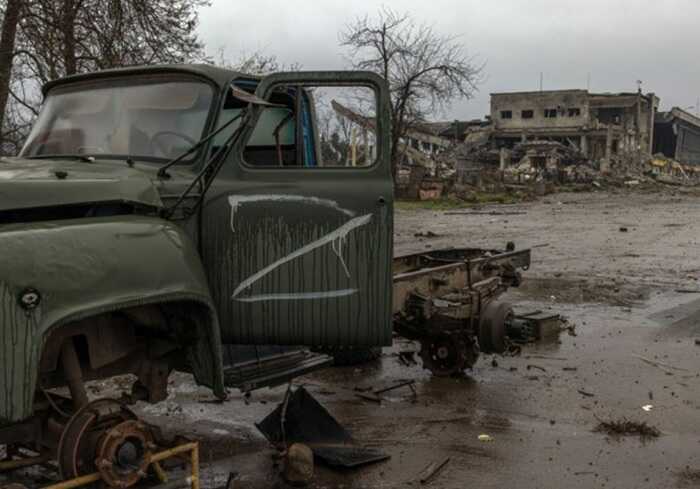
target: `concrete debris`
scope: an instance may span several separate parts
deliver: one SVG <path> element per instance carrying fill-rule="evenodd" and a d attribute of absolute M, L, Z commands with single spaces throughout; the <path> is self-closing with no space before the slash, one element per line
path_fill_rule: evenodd
<path fill-rule="evenodd" d="M 661 432 L 655 427 L 650 425 L 645 422 L 641 422 L 631 421 L 624 418 L 620 420 L 606 421 L 600 421 L 594 430 L 596 432 L 602 432 L 614 437 L 625 436 L 638 436 L 643 439 L 656 438 L 660 436 Z"/>
<path fill-rule="evenodd" d="M 431 231 L 427 231 L 425 232 L 419 232 L 414 234 L 414 237 L 423 238 L 435 238 L 440 237 L 440 235 Z"/>
<path fill-rule="evenodd" d="M 284 457 L 284 461 L 283 476 L 285 480 L 291 484 L 301 486 L 306 485 L 312 481 L 314 473 L 314 459 L 312 450 L 307 446 L 301 443 L 294 443 L 287 450 Z"/>
<path fill-rule="evenodd" d="M 696 487 L 700 486 L 700 470 L 693 470 L 688 466 L 683 469 L 678 476 L 679 480 L 679 487 Z"/>

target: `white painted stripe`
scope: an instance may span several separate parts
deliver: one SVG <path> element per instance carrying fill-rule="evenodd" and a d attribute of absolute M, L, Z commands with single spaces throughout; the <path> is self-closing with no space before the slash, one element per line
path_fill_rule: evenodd
<path fill-rule="evenodd" d="M 350 296 L 357 293 L 358 289 L 343 289 L 339 290 L 313 292 L 293 293 L 263 294 L 246 297 L 236 297 L 235 300 L 242 302 L 257 302 L 275 300 L 275 301 L 296 300 L 306 300 L 325 299 Z"/>
<path fill-rule="evenodd" d="M 333 231 L 314 241 L 300 248 L 265 267 L 242 281 L 234 291 L 231 298 L 234 299 L 244 290 L 249 287 L 262 278 L 282 265 L 306 254 L 329 243 L 333 243 L 337 240 L 340 242 L 346 238 L 348 233 L 357 228 L 368 224 L 372 218 L 372 214 L 368 214 L 351 219 Z M 339 245 L 333 248 L 339 258 L 343 262 L 343 266 L 347 271 L 347 267 L 342 257 L 337 253 L 342 247 Z"/>

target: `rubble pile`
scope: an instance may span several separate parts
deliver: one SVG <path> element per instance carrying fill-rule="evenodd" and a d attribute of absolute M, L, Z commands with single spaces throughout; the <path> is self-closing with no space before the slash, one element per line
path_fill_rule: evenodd
<path fill-rule="evenodd" d="M 565 144 L 557 141 L 533 140 L 517 143 L 511 148 L 496 148 L 490 140 L 482 140 L 478 142 L 453 143 L 449 148 L 429 158 L 430 164 L 407 164 L 401 167 L 396 192 L 402 199 L 433 200 L 446 197 L 472 202 L 478 199 L 474 196 L 480 192 L 500 193 L 505 192 L 515 193 L 520 199 L 553 191 L 558 187 L 583 186 L 587 189 L 668 185 L 677 186 L 694 186 L 700 184 L 700 167 L 686 165 L 660 154 L 650 156 L 635 152 L 597 160 L 588 158 L 573 144 Z"/>
<path fill-rule="evenodd" d="M 700 148 L 688 147 L 675 136 L 669 136 L 668 125 L 684 123 L 700 129 L 700 119 L 676 108 L 667 113 L 658 112 L 658 96 L 643 93 L 595 94 L 575 90 L 562 92 L 499 94 L 493 99 L 491 115 L 481 120 L 413 124 L 399 143 L 401 163 L 396 174 L 396 196 L 410 200 L 435 200 L 444 198 L 478 202 L 482 193 L 505 194 L 521 199 L 544 194 L 562 187 L 593 190 L 600 188 L 661 188 L 665 186 L 697 186 L 700 181 Z M 585 105 L 586 110 L 577 107 L 537 110 L 522 110 L 519 118 L 510 107 L 521 102 L 530 106 L 538 104 L 550 96 L 563 97 L 562 103 Z M 340 115 L 372 130 L 367 118 L 335 102 L 334 108 Z M 688 164 L 664 155 L 674 154 Z M 664 152 L 652 154 L 651 148 Z M 567 118 L 563 124 L 556 121 L 561 118 Z"/>

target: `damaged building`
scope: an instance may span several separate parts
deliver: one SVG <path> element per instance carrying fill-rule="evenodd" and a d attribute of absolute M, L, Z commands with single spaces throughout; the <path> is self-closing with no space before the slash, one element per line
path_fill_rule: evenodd
<path fill-rule="evenodd" d="M 610 161 L 612 156 L 636 153 L 651 154 L 653 144 L 655 119 L 660 99 L 652 93 L 591 93 L 586 90 L 575 89 L 529 92 L 491 93 L 491 104 L 492 138 L 498 147 L 512 148 L 517 144 L 533 140 L 542 141 L 554 141 L 573 147 L 589 159 Z"/>
<path fill-rule="evenodd" d="M 491 93 L 490 113 L 483 119 L 459 121 L 424 122 L 413 125 L 400 142 L 403 158 L 398 174 L 397 195 L 412 199 L 434 199 L 446 194 L 454 183 L 481 187 L 483 181 L 496 181 L 515 185 L 544 180 L 557 183 L 591 183 L 602 175 L 619 177 L 625 181 L 638 181 L 646 175 L 675 185 L 700 181 L 700 118 L 677 107 L 665 112 L 659 112 L 660 99 L 653 93 L 634 92 L 604 93 L 578 89 Z"/>
<path fill-rule="evenodd" d="M 653 153 L 662 155 L 673 160 L 689 165 L 700 166 L 700 118 L 678 107 L 674 107 L 670 111 L 657 113 L 655 119 Z"/>

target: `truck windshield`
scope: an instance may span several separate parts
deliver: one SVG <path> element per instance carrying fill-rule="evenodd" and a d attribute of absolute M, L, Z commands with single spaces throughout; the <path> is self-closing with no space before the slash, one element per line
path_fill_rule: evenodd
<path fill-rule="evenodd" d="M 142 159 L 171 159 L 183 153 L 201 139 L 213 98 L 213 89 L 203 81 L 170 81 L 110 84 L 77 85 L 51 91 L 20 155 L 26 157 L 70 156 L 78 155 Z"/>

